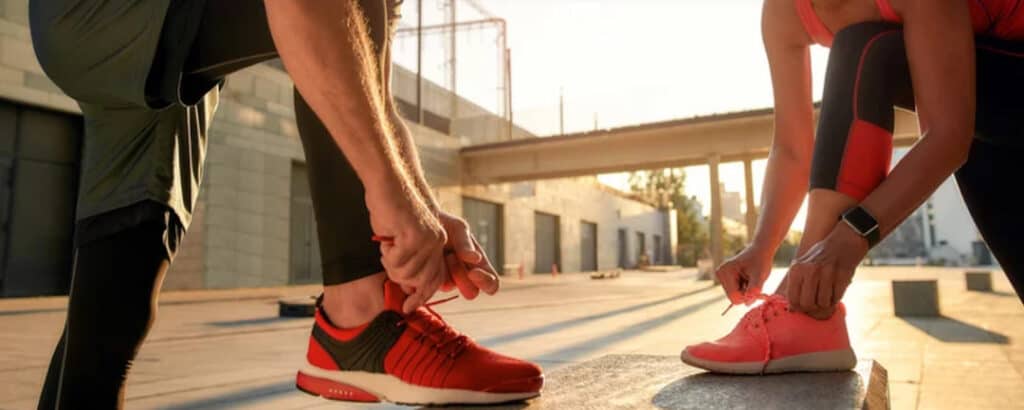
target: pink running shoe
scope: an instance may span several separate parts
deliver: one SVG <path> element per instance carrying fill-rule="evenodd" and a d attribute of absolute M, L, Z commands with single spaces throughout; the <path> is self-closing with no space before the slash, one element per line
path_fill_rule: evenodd
<path fill-rule="evenodd" d="M 798 372 L 845 371 L 856 366 L 857 359 L 851 347 L 845 322 L 845 306 L 840 303 L 832 317 L 822 321 L 788 309 L 788 302 L 783 296 L 762 296 L 763 303 L 747 313 L 729 335 L 717 340 L 686 347 L 680 355 L 684 363 L 713 372 L 731 374 L 756 374 Z"/>

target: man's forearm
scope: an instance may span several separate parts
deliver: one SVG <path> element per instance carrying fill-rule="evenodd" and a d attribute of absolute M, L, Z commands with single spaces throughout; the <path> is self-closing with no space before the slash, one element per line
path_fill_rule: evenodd
<path fill-rule="evenodd" d="M 429 207 L 436 213 L 441 209 L 434 196 L 431 188 L 425 177 L 419 157 L 415 141 L 410 130 L 396 110 L 391 110 L 390 116 L 394 131 L 394 136 L 399 154 L 403 160 L 407 173 L 418 190 L 425 203 Z"/>
<path fill-rule="evenodd" d="M 362 11 L 355 1 L 309 2 L 276 0 L 265 2 L 269 22 L 276 46 L 287 69 L 301 94 L 320 118 L 355 170 L 369 193 L 379 188 L 411 190 L 411 179 L 402 163 L 391 128 L 387 123 L 388 115 L 380 81 L 380 75 Z"/>

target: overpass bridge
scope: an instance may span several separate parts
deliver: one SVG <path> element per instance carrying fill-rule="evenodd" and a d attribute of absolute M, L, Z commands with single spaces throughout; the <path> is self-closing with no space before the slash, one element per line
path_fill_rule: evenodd
<path fill-rule="evenodd" d="M 698 117 L 544 138 L 533 138 L 465 147 L 460 152 L 463 184 L 482 184 L 580 176 L 608 173 L 701 165 L 710 166 L 711 202 L 711 250 L 715 267 L 723 261 L 722 238 L 722 208 L 719 187 L 719 164 L 731 162 L 743 162 L 745 171 L 746 225 L 750 237 L 757 218 L 753 197 L 752 160 L 768 157 L 773 131 L 773 109 L 756 110 Z M 917 118 L 914 113 L 897 109 L 893 144 L 898 147 L 912 145 L 919 137 Z"/>

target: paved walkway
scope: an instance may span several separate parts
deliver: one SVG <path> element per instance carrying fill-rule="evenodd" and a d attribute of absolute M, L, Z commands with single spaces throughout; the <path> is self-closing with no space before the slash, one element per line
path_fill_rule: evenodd
<path fill-rule="evenodd" d="M 848 294 L 851 334 L 859 355 L 876 359 L 889 369 L 894 409 L 979 408 L 1024 408 L 1024 309 L 1002 277 L 996 281 L 996 293 L 965 292 L 961 269 L 863 268 Z M 550 370 L 610 354 L 677 355 L 682 346 L 725 334 L 744 312 L 736 308 L 722 319 L 719 315 L 727 303 L 720 291 L 705 282 L 694 281 L 692 271 L 668 273 L 627 273 L 620 279 L 595 281 L 583 275 L 539 276 L 524 280 L 508 279 L 500 296 L 469 302 L 458 300 L 438 306 L 448 321 L 482 343 L 503 352 L 537 360 Z M 309 319 L 279 319 L 276 315 L 276 297 L 312 294 L 317 287 L 167 293 L 162 300 L 160 318 L 136 362 L 128 385 L 128 409 L 242 408 L 255 409 L 342 408 L 390 408 L 386 406 L 352 406 L 327 402 L 298 393 L 293 388 L 294 370 L 303 359 L 309 328 Z M 0 391 L 0 409 L 33 409 L 40 383 L 63 320 L 64 298 L 0 300 Z M 892 315 L 890 280 L 896 277 L 939 278 L 944 318 L 903 320 Z"/>

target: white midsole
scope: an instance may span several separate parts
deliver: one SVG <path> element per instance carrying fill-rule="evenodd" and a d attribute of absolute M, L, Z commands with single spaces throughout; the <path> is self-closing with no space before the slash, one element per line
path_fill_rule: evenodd
<path fill-rule="evenodd" d="M 745 374 L 805 372 L 842 371 L 853 369 L 857 362 L 856 356 L 851 349 L 840 349 L 831 351 L 808 353 L 770 360 L 766 365 L 760 361 L 752 362 L 720 362 L 701 359 L 688 354 L 684 349 L 680 357 L 684 363 L 697 367 L 715 372 L 733 374 Z"/>
<path fill-rule="evenodd" d="M 308 364 L 299 371 L 305 375 L 337 382 L 361 389 L 376 396 L 380 399 L 396 403 L 431 404 L 457 403 L 472 404 L 488 404 L 522 400 L 537 396 L 539 392 L 503 393 L 495 393 L 456 389 L 443 389 L 418 386 L 407 383 L 392 375 L 355 371 L 335 371 L 322 369 Z"/>

